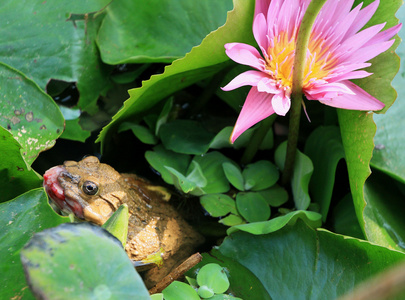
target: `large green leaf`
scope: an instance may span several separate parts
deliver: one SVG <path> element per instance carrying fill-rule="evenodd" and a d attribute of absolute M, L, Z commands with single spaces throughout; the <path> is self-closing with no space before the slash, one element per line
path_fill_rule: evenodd
<path fill-rule="evenodd" d="M 92 111 L 96 109 L 95 103 L 101 90 L 105 85 L 105 79 L 95 43 L 95 38 L 100 19 L 94 20 L 93 15 L 81 16 L 76 15 L 74 20 L 68 20 L 72 13 L 83 15 L 87 13 L 98 11 L 106 6 L 112 0 L 94 0 L 82 2 L 70 1 L 52 1 L 32 0 L 23 1 L 1 1 L 0 6 L 0 61 L 5 63 L 19 70 L 32 79 L 43 89 L 51 78 L 67 81 L 76 82 L 81 93 L 81 107 Z"/>
<path fill-rule="evenodd" d="M 54 101 L 39 88 L 34 82 L 27 78 L 21 73 L 5 65 L 0 64 L 0 81 L 8 84 L 1 84 L 0 89 L 0 125 L 9 130 L 22 147 L 22 154 L 28 165 L 31 165 L 40 152 L 50 148 L 55 144 L 55 140 L 61 135 L 64 125 L 64 120 L 60 111 Z"/>
<path fill-rule="evenodd" d="M 54 228 L 47 229 L 34 235 L 21 251 L 21 259 L 27 279 L 34 294 L 42 299 L 150 299 L 149 294 L 141 278 L 135 270 L 132 263 L 123 248 L 120 241 L 101 227 L 87 223 L 67 223 Z"/>
<path fill-rule="evenodd" d="M 27 165 L 21 154 L 21 145 L 16 141 L 11 133 L 2 127 L 0 125 L 0 189 L 1 193 L 0 198 L 0 203 L 11 199 L 33 188 L 41 186 L 42 182 L 39 175 Z"/>
<path fill-rule="evenodd" d="M 2 279 L 2 287 L 0 290 L 0 299 L 34 299 L 27 285 L 20 259 L 20 250 L 35 233 L 47 228 L 53 227 L 68 221 L 68 218 L 57 215 L 48 204 L 48 199 L 43 188 L 33 190 L 18 197 L 13 200 L 0 204 L 0 228 L 3 228 L 0 232 L 0 254 L 1 258 L 0 265 L 0 276 Z"/>
<path fill-rule="evenodd" d="M 170 62 L 175 59 L 184 56 L 194 46 L 199 45 L 205 36 L 211 31 L 224 24 L 227 11 L 232 9 L 232 0 L 223 1 L 209 0 L 202 1 L 174 0 L 169 1 L 151 0 L 147 2 L 128 0 L 112 1 L 105 11 L 107 13 L 99 32 L 98 43 L 103 61 L 109 64 L 157 62 Z"/>
<path fill-rule="evenodd" d="M 320 211 L 323 217 L 323 221 L 325 222 L 328 213 L 335 180 L 335 174 L 338 162 L 344 157 L 344 152 L 339 130 L 339 128 L 334 126 L 330 126 L 326 127 L 317 127 L 308 138 L 305 145 L 305 153 L 311 160 L 314 166 L 314 171 L 309 185 L 313 201 L 320 205 Z"/>
<path fill-rule="evenodd" d="M 374 140 L 376 146 L 374 150 L 371 162 L 372 167 L 376 168 L 405 183 L 405 137 L 403 133 L 403 128 L 405 128 L 405 118 L 402 117 L 405 115 L 405 105 L 402 104 L 405 100 L 405 85 L 403 84 L 405 77 L 405 65 L 402 63 L 399 71 L 392 83 L 398 94 L 398 99 L 388 111 L 386 114 L 375 115 L 374 119 L 377 125 L 377 131 Z M 402 61 L 405 59 L 405 44 L 401 42 L 396 51 Z M 403 23 L 405 20 L 405 6 L 401 6 L 396 15 Z M 404 30 L 400 30 L 399 35 L 403 40 L 405 36 Z"/>
<path fill-rule="evenodd" d="M 374 145 L 373 140 L 376 129 L 372 113 L 338 109 L 338 113 L 339 121 L 348 170 L 351 190 L 357 216 L 361 227 L 365 232 L 367 239 L 371 237 L 372 233 L 366 231 L 365 221 L 368 217 L 364 215 L 367 203 L 364 197 L 363 187 L 367 178 L 370 174 L 369 164 L 372 156 Z M 394 50 L 398 45 L 399 41 L 398 39 L 395 44 L 386 52 L 371 60 L 372 66 L 366 70 L 374 74 L 369 77 L 354 81 L 358 85 L 372 95 L 387 105 L 384 111 L 393 103 L 396 97 L 395 90 L 389 85 L 398 70 L 399 64 L 399 58 L 395 55 Z M 377 12 L 366 26 L 387 22 L 386 28 L 399 23 L 394 14 L 401 4 L 402 0 L 395 0 L 393 1 L 381 1 Z M 366 0 L 365 4 L 371 3 L 371 0 Z"/>
<path fill-rule="evenodd" d="M 166 67 L 163 74 L 152 76 L 149 80 L 144 82 L 141 88 L 129 90 L 130 98 L 124 103 L 124 107 L 114 116 L 112 121 L 101 131 L 98 141 L 102 142 L 102 149 L 106 146 L 113 132 L 117 130 L 117 126 L 122 122 L 129 119 L 133 120 L 139 118 L 142 113 L 175 92 L 203 79 L 213 75 L 231 64 L 224 50 L 224 44 L 230 42 L 245 42 L 250 44 L 254 44 L 252 29 L 252 25 L 254 4 L 254 0 L 234 0 L 234 9 L 228 15 L 225 25 L 208 35 L 199 46 L 195 47 L 183 58 L 174 61 L 171 65 Z"/>
<path fill-rule="evenodd" d="M 367 204 L 364 210 L 365 228 L 368 239 L 373 242 L 387 247 L 405 252 L 405 219 L 403 213 L 405 209 L 404 196 L 399 189 L 395 186 L 395 182 L 390 178 L 374 172 L 366 182 L 364 190 L 365 198 Z"/>
<path fill-rule="evenodd" d="M 333 231 L 334 232 L 339 234 L 346 235 L 360 239 L 364 239 L 364 235 L 362 229 L 360 228 L 358 220 L 356 215 L 352 198 L 350 193 L 340 200 L 331 213 L 331 220 Z"/>
<path fill-rule="evenodd" d="M 405 254 L 395 251 L 360 240 L 335 234 L 322 229 L 314 230 L 306 225 L 302 221 L 298 221 L 294 226 L 287 226 L 276 232 L 265 235 L 254 235 L 244 232 L 237 232 L 226 238 L 219 249 L 222 254 L 235 260 L 251 271 L 261 282 L 272 299 L 320 299 L 325 300 L 334 299 L 350 290 L 358 283 L 394 264 L 405 259 Z"/>

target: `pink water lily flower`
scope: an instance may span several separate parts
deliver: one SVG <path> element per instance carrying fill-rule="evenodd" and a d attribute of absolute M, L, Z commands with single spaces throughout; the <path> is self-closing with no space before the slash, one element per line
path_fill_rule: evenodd
<path fill-rule="evenodd" d="M 352 9 L 354 0 L 328 0 L 322 8 L 313 26 L 307 52 L 303 86 L 303 93 L 308 100 L 317 100 L 322 103 L 334 107 L 346 109 L 370 111 L 383 109 L 384 104 L 348 80 L 367 77 L 372 74 L 361 69 L 371 65 L 368 61 L 391 47 L 395 40 L 393 38 L 401 28 L 401 23 L 387 30 L 381 31 L 386 23 L 377 25 L 359 31 L 368 22 L 375 12 L 379 4 L 378 0 L 363 8 L 361 4 Z M 230 138 L 233 143 L 245 130 L 274 113 L 284 116 L 290 110 L 290 101 L 295 44 L 300 23 L 311 0 L 256 0 L 255 14 L 253 24 L 253 34 L 262 54 L 253 46 L 241 43 L 229 43 L 225 45 L 226 53 L 232 60 L 240 64 L 251 66 L 256 70 L 247 71 L 237 76 L 222 89 L 228 91 L 247 85 L 252 86 L 241 111 Z"/>

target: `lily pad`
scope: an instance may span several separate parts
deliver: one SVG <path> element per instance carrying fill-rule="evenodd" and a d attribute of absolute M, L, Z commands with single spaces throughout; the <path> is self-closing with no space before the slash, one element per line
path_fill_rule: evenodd
<path fill-rule="evenodd" d="M 21 146 L 9 131 L 0 126 L 0 186 L 1 196 L 0 203 L 11 199 L 31 189 L 39 187 L 42 185 L 42 181 L 39 175 L 27 165 L 21 154 Z"/>
<path fill-rule="evenodd" d="M 373 113 L 338 109 L 338 115 L 343 145 L 345 152 L 351 190 L 352 195 L 357 217 L 362 230 L 365 232 L 367 240 L 373 234 L 365 230 L 366 224 L 366 219 L 370 219 L 370 216 L 365 216 L 365 207 L 367 203 L 364 196 L 364 185 L 367 178 L 370 174 L 370 169 L 369 165 L 373 153 L 374 145 L 373 140 L 376 130 L 375 122 L 373 122 Z M 382 111 L 386 111 L 392 104 L 396 98 L 396 94 L 394 89 L 389 86 L 391 82 L 398 70 L 399 64 L 399 60 L 394 51 L 400 42 L 398 38 L 391 48 L 370 61 L 373 65 L 365 70 L 374 74 L 364 79 L 354 80 L 353 82 L 384 103 L 386 106 Z M 399 23 L 394 14 L 402 4 L 402 0 L 395 0 L 393 1 L 380 1 L 377 11 L 372 18 L 366 25 L 368 27 L 386 22 L 385 29 Z M 371 0 L 366 0 L 365 4 L 371 3 Z M 364 1 L 355 0 L 357 4 Z"/>
<path fill-rule="evenodd" d="M 23 148 L 22 154 L 29 167 L 40 152 L 49 149 L 55 144 L 55 140 L 61 135 L 64 128 L 64 119 L 58 107 L 49 95 L 46 94 L 31 80 L 21 73 L 3 64 L 0 64 L 0 81 L 8 83 L 2 85 L 0 91 L 0 125 L 10 131 Z"/>
<path fill-rule="evenodd" d="M 20 249 L 24 246 L 34 233 L 69 221 L 68 217 L 62 217 L 56 214 L 49 205 L 47 196 L 43 188 L 39 188 L 30 191 L 12 200 L 0 204 L 0 228 L 2 228 L 0 235 L 0 255 L 2 258 L 0 262 L 0 268 L 2 276 L 2 287 L 0 290 L 0 299 L 35 299 L 27 285 L 24 274 L 23 268 L 20 261 Z"/>
<path fill-rule="evenodd" d="M 403 216 L 403 211 L 405 210 L 404 195 L 396 185 L 393 179 L 385 175 L 375 172 L 370 176 L 366 182 L 364 189 L 365 200 L 367 204 L 364 211 L 365 225 L 365 231 L 369 240 L 383 246 L 405 252 L 405 220 Z M 401 188 L 404 188 L 403 183 Z"/>
<path fill-rule="evenodd" d="M 405 120 L 403 117 L 405 113 L 405 106 L 402 104 L 405 97 L 405 88 L 403 83 L 405 76 L 405 67 L 402 62 L 398 73 L 393 80 L 392 84 L 398 94 L 398 99 L 388 111 L 384 114 L 374 115 L 374 120 L 377 126 L 377 131 L 374 140 L 375 146 L 371 162 L 371 166 L 380 170 L 391 176 L 397 180 L 405 184 L 405 141 L 402 128 L 405 128 Z M 396 51 L 402 61 L 405 59 L 405 43 L 400 43 Z M 396 15 L 403 23 L 405 19 L 405 6 L 401 6 Z M 405 31 L 402 29 L 398 34 L 403 41 L 405 35 Z"/>
<path fill-rule="evenodd" d="M 106 8 L 106 16 L 100 29 L 98 43 L 103 61 L 110 64 L 157 62 L 170 62 L 177 58 L 184 56 L 194 46 L 199 45 L 205 36 L 225 23 L 227 11 L 232 9 L 232 0 L 221 1 L 211 0 L 192 2 L 185 0 L 175 0 L 164 2 L 157 0 L 150 0 L 146 6 L 141 2 L 129 0 L 124 0 L 119 3 L 114 2 Z"/>
<path fill-rule="evenodd" d="M 35 295 L 43 299 L 121 299 L 125 298 L 150 299 L 149 294 L 140 277 L 135 270 L 120 242 L 103 228 L 89 223 L 69 223 L 37 233 L 26 245 L 21 251 L 21 258 L 28 282 Z M 104 263 L 105 257 L 109 258 L 108 263 Z"/>
<path fill-rule="evenodd" d="M 335 299 L 352 289 L 357 284 L 375 274 L 405 259 L 405 254 L 395 251 L 361 240 L 335 234 L 323 229 L 315 230 L 306 225 L 303 221 L 299 220 L 294 226 L 287 226 L 276 232 L 264 235 L 254 235 L 244 232 L 237 232 L 226 238 L 219 249 L 222 254 L 236 261 L 251 271 L 260 281 L 266 289 L 269 296 L 273 299 L 320 299 L 324 300 Z"/>
<path fill-rule="evenodd" d="M 93 112 L 97 109 L 96 102 L 101 90 L 106 86 L 107 78 L 107 72 L 101 63 L 95 41 L 99 24 L 103 16 L 95 17 L 92 13 L 102 9 L 112 0 L 92 0 L 81 3 L 70 1 L 63 1 L 57 2 L 37 0 L 33 1 L 19 1 L 11 2 L 3 1 L 0 5 L 0 18 L 2 26 L 0 26 L 0 61 L 22 72 L 34 81 L 44 90 L 47 84 L 51 78 L 69 82 L 76 82 L 81 95 L 80 108 Z"/>

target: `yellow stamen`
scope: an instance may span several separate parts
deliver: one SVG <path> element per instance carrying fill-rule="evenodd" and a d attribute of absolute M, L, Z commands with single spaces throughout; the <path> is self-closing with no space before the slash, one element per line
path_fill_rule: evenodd
<path fill-rule="evenodd" d="M 285 32 L 281 32 L 278 36 L 273 39 L 273 44 L 267 49 L 266 68 L 268 73 L 278 84 L 291 89 L 292 85 L 292 74 L 295 51 L 296 36 L 294 34 L 290 39 Z M 324 40 L 315 39 L 310 39 L 304 74 L 304 81 L 303 85 L 304 89 L 312 83 L 314 79 L 322 79 L 328 76 L 336 65 L 336 60 L 330 52 L 329 48 L 324 45 Z"/>

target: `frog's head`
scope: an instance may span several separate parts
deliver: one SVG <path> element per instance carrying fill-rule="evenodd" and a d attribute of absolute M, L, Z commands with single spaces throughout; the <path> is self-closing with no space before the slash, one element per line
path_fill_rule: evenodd
<path fill-rule="evenodd" d="M 121 175 L 108 165 L 100 163 L 98 158 L 90 155 L 79 162 L 71 161 L 65 161 L 63 165 L 57 166 L 50 169 L 44 174 L 44 186 L 49 196 L 61 210 L 67 213 L 73 213 L 79 218 L 101 225 L 118 209 L 126 195 L 125 189 L 119 184 Z"/>

